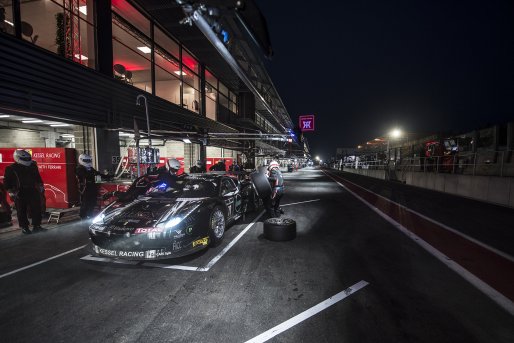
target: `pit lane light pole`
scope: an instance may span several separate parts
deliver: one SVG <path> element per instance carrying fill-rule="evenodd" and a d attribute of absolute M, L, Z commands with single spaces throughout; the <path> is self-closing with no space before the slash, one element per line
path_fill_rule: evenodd
<path fill-rule="evenodd" d="M 396 128 L 389 132 L 387 136 L 387 165 L 389 165 L 390 161 L 390 143 L 391 139 L 397 139 L 401 137 L 403 133 L 402 132 L 400 129 Z"/>
<path fill-rule="evenodd" d="M 151 147 L 152 145 L 151 136 L 150 125 L 148 108 L 148 104 L 147 99 L 143 94 L 139 94 L 137 97 L 136 101 L 136 105 L 140 105 L 140 99 L 144 99 L 145 110 L 147 123 L 148 139 L 148 146 Z M 137 161 L 137 176 L 140 177 L 140 157 L 139 144 L 139 140 L 136 141 L 136 145 L 137 157 L 136 155 Z"/>

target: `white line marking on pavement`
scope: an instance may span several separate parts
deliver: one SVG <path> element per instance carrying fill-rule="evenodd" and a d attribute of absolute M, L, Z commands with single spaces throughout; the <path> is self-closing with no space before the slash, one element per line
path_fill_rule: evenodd
<path fill-rule="evenodd" d="M 292 318 L 255 337 L 245 342 L 246 343 L 260 343 L 265 342 L 274 337 L 296 325 L 320 312 L 351 295 L 369 284 L 369 283 L 363 280 L 314 306 Z"/>
<path fill-rule="evenodd" d="M 315 199 L 313 200 L 309 200 L 300 202 L 285 204 L 281 205 L 281 207 L 294 205 L 306 203 L 319 201 L 322 199 Z"/>
<path fill-rule="evenodd" d="M 178 265 L 167 265 L 156 263 L 148 262 L 147 262 L 140 264 L 143 266 L 155 267 L 159 268 L 168 269 L 174 269 L 192 271 L 198 271 L 199 267 L 188 266 Z"/>
<path fill-rule="evenodd" d="M 198 268 L 198 271 L 208 271 L 223 255 L 229 251 L 246 232 L 256 223 L 265 212 L 266 211 L 262 211 L 252 222 L 248 224 L 244 230 L 236 236 L 236 238 L 230 242 L 227 246 L 204 267 L 202 268 Z"/>
<path fill-rule="evenodd" d="M 79 247 L 54 256 L 38 262 L 36 262 L 27 266 L 20 268 L 4 274 L 0 275 L 0 279 L 2 278 L 16 273 L 33 267 L 44 263 L 60 257 L 84 248 L 87 245 L 84 245 Z"/>
<path fill-rule="evenodd" d="M 448 257 L 431 245 L 399 223 L 384 213 L 348 188 L 328 174 L 327 175 L 335 182 L 369 207 L 379 215 L 414 241 L 427 251 L 478 289 L 512 315 L 514 315 L 514 303 L 502 294 L 481 280 L 470 272 Z"/>

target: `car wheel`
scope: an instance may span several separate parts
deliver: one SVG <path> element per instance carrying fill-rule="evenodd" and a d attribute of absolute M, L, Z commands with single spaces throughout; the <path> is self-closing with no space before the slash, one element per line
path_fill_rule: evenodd
<path fill-rule="evenodd" d="M 250 175 L 250 177 L 252 182 L 254 186 L 254 188 L 257 194 L 261 199 L 265 199 L 271 195 L 271 186 L 266 175 L 262 173 L 255 172 Z"/>
<path fill-rule="evenodd" d="M 296 238 L 296 223 L 293 219 L 287 218 L 270 218 L 264 221 L 264 225 L 263 234 L 266 239 L 273 241 L 287 241 Z"/>
<path fill-rule="evenodd" d="M 215 207 L 212 212 L 210 218 L 210 224 L 209 222 L 210 228 L 209 232 L 210 240 L 210 246 L 214 247 L 220 244 L 223 239 L 225 231 L 225 217 L 224 213 L 220 207 Z"/>

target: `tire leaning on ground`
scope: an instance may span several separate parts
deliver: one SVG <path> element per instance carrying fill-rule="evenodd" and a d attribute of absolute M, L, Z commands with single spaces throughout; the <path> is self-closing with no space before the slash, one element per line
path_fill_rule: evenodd
<path fill-rule="evenodd" d="M 264 221 L 263 237 L 267 239 L 273 241 L 287 241 L 296 238 L 296 223 L 293 219 L 287 218 L 270 218 Z"/>
<path fill-rule="evenodd" d="M 262 199 L 264 199 L 270 196 L 271 194 L 271 186 L 265 174 L 257 172 L 253 172 L 255 173 L 250 174 L 250 178 L 254 186 L 255 191 L 256 191 L 258 196 Z"/>

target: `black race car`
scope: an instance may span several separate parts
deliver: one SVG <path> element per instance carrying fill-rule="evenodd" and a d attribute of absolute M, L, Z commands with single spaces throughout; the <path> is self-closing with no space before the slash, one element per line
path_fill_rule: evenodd
<path fill-rule="evenodd" d="M 182 177 L 174 188 L 154 180 L 149 185 L 144 195 L 140 195 L 130 202 L 124 196 L 110 205 L 96 217 L 89 228 L 89 232 L 93 250 L 97 255 L 115 258 L 149 260 L 178 257 L 190 254 L 209 246 L 217 246 L 222 240 L 227 226 L 239 219 L 245 212 L 258 207 L 259 203 L 250 181 L 240 181 L 234 176 L 227 175 L 197 174 L 199 175 Z"/>

